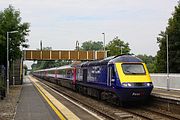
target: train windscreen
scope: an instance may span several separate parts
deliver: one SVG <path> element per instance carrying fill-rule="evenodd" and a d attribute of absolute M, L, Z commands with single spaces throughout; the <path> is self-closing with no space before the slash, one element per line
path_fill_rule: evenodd
<path fill-rule="evenodd" d="M 145 74 L 146 73 L 144 68 L 143 64 L 138 63 L 140 64 L 128 63 L 123 63 L 122 66 L 123 72 L 126 74 Z"/>

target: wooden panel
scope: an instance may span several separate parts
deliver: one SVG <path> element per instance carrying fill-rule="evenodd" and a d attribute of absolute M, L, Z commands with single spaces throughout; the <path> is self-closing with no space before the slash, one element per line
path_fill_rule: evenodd
<path fill-rule="evenodd" d="M 70 51 L 70 59 L 73 60 L 78 60 L 78 51 Z"/>
<path fill-rule="evenodd" d="M 49 50 L 45 50 L 43 51 L 42 52 L 42 59 L 46 60 L 50 60 L 50 51 Z"/>
<path fill-rule="evenodd" d="M 106 54 L 102 51 L 103 52 L 99 51 L 97 53 L 97 59 L 103 59 L 105 55 Z"/>
<path fill-rule="evenodd" d="M 69 51 L 61 51 L 61 59 L 64 60 L 68 60 L 69 58 Z"/>
<path fill-rule="evenodd" d="M 39 59 L 40 61 L 41 57 L 41 51 L 35 50 L 33 51 L 32 52 L 32 58 L 36 60 Z"/>
<path fill-rule="evenodd" d="M 63 50 L 65 51 L 57 50 L 52 51 L 46 50 L 42 51 L 38 50 L 26 50 L 23 52 L 25 52 L 24 56 L 25 60 L 62 60 L 60 59 L 65 60 L 88 60 L 103 59 L 106 55 L 105 56 L 104 51 L 76 51 L 70 50 L 72 51 L 67 51 Z"/>
<path fill-rule="evenodd" d="M 92 51 L 88 51 L 88 58 L 86 59 L 91 60 L 95 59 L 94 58 L 94 52 Z"/>
<path fill-rule="evenodd" d="M 59 51 L 51 51 L 51 59 L 56 60 L 60 59 L 59 58 Z"/>
<path fill-rule="evenodd" d="M 85 51 L 79 51 L 79 59 L 82 60 L 87 60 L 87 52 Z"/>
<path fill-rule="evenodd" d="M 24 51 L 25 55 L 24 53 L 25 57 L 24 55 L 25 58 L 23 58 L 28 60 L 31 59 L 31 51 L 29 49 L 28 51 Z"/>

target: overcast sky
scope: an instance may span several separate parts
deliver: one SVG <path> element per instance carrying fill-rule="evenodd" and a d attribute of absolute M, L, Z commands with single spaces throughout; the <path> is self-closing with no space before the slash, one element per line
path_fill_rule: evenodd
<path fill-rule="evenodd" d="M 31 32 L 28 38 L 29 40 L 30 49 L 35 49 L 39 48 L 40 40 L 44 41 L 43 42 L 43 46 L 46 47 L 48 46 L 58 50 L 67 49 L 71 50 L 75 48 L 75 41 L 77 40 L 81 43 L 88 40 L 99 41 L 103 41 L 103 37 L 102 33 L 104 32 L 106 36 L 106 43 L 107 43 L 117 36 L 125 42 L 128 42 L 132 53 L 136 54 L 144 54 L 151 55 L 155 56 L 159 48 L 157 42 L 156 38 L 160 32 L 160 31 L 164 30 L 167 25 L 168 18 L 169 18 L 174 10 L 174 6 L 176 6 L 178 0 L 0 0 L 0 10 L 4 10 L 10 4 L 21 11 L 22 22 L 29 22 L 31 26 L 30 27 Z"/>

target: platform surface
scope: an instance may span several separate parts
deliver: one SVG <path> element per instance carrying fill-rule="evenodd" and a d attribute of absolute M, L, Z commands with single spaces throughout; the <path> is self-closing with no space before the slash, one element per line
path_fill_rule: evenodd
<path fill-rule="evenodd" d="M 170 99 L 180 101 L 180 90 L 170 90 L 158 88 L 153 88 L 153 90 L 151 94 L 153 96 L 157 97 Z"/>
<path fill-rule="evenodd" d="M 24 82 L 21 95 L 20 98 L 19 104 L 18 104 L 15 117 L 15 120 L 59 120 L 58 116 L 56 114 L 50 107 L 40 94 L 27 77 L 24 80 Z"/>

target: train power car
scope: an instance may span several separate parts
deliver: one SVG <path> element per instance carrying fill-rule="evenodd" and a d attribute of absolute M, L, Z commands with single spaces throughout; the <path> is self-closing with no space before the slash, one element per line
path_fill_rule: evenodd
<path fill-rule="evenodd" d="M 143 61 L 136 57 L 131 55 L 121 55 L 119 56 L 115 56 L 104 59 L 103 60 L 95 61 L 84 62 L 80 64 L 75 65 L 71 65 L 54 68 L 41 70 L 33 72 L 34 76 L 43 78 L 51 82 L 67 87 L 83 94 L 89 95 L 97 98 L 105 100 L 126 101 L 137 101 L 144 100 L 149 97 L 150 94 L 153 88 L 153 85 L 151 80 L 146 66 L 143 62 Z"/>

